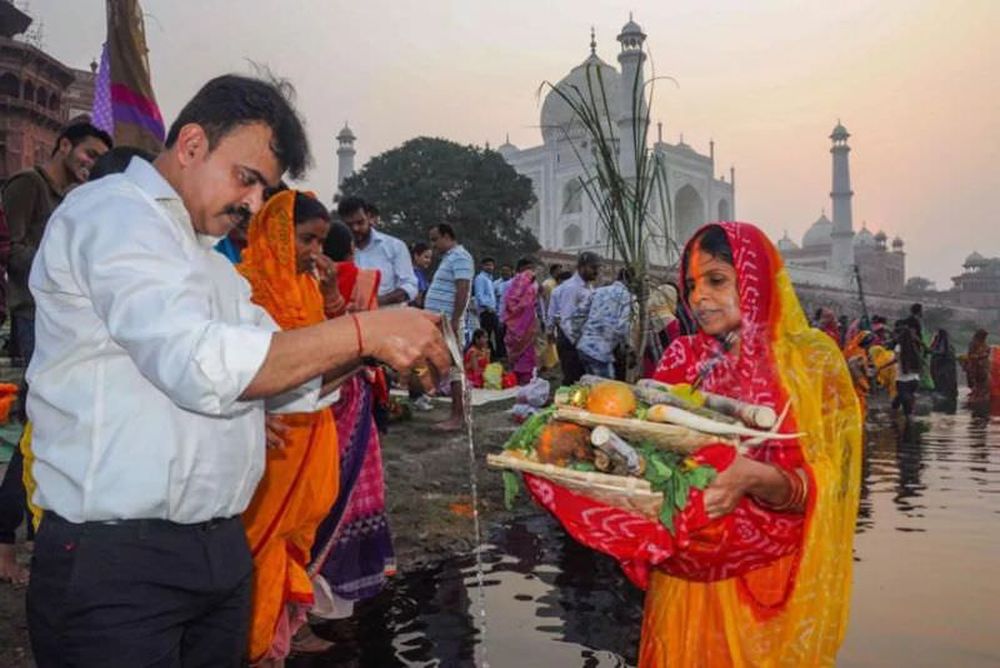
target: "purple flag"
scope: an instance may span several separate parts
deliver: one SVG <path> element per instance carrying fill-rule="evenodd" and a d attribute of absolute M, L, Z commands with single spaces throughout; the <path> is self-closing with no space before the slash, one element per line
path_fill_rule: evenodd
<path fill-rule="evenodd" d="M 104 130 L 114 137 L 114 117 L 111 99 L 111 77 L 109 56 L 107 42 L 102 49 L 102 53 L 99 67 L 95 81 L 94 98 L 91 123 L 98 128 Z"/>

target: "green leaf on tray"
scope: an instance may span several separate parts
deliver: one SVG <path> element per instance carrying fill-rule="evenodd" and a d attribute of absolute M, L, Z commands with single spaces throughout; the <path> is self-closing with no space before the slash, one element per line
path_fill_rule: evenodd
<path fill-rule="evenodd" d="M 512 510 L 513 505 L 520 493 L 520 476 L 515 472 L 508 470 L 503 470 L 502 475 L 504 490 L 504 503 L 507 510 Z"/>
<path fill-rule="evenodd" d="M 514 433 L 507 442 L 504 447 L 505 450 L 519 450 L 528 452 L 533 451 L 543 428 L 548 423 L 555 411 L 555 407 L 553 406 L 542 410 L 529 417 Z"/>

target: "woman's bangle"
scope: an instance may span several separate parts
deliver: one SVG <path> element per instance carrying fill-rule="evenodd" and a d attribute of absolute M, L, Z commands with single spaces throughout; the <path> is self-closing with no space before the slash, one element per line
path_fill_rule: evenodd
<path fill-rule="evenodd" d="M 801 512 L 805 508 L 807 496 L 807 488 L 806 481 L 802 474 L 798 471 L 790 472 L 780 467 L 776 467 L 781 475 L 785 478 L 789 485 L 789 492 L 785 501 L 779 504 L 773 504 L 757 497 L 754 497 L 758 504 L 765 508 L 774 512 Z"/>
<path fill-rule="evenodd" d="M 349 313 L 354 325 L 356 333 L 357 351 L 357 355 L 359 358 L 363 357 L 363 341 L 361 325 L 356 313 Z"/>

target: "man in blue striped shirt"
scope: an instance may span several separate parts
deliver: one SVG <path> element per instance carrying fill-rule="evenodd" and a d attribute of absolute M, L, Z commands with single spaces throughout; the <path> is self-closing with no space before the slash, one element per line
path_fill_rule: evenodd
<path fill-rule="evenodd" d="M 441 223 L 429 228 L 429 242 L 441 259 L 425 297 L 425 310 L 439 313 L 450 322 L 459 343 L 464 341 L 464 319 L 469 300 L 475 265 L 471 254 L 457 242 L 455 231 L 449 224 Z M 463 369 L 452 367 L 451 382 L 452 409 L 450 418 L 436 426 L 442 430 L 454 430 L 464 427 L 464 409 L 461 384 Z"/>

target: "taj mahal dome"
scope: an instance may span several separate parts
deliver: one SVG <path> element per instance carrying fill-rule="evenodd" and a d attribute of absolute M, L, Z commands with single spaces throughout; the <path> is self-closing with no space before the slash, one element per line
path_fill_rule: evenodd
<path fill-rule="evenodd" d="M 576 119 L 568 103 L 555 90 L 549 90 L 542 103 L 539 122 L 543 144 L 522 149 L 507 141 L 496 149 L 517 172 L 531 179 L 537 201 L 521 221 L 535 234 L 544 250 L 576 254 L 587 249 L 603 253 L 607 247 L 606 233 L 595 209 L 583 189 L 580 179 L 588 177 L 580 159 L 590 157 L 589 137 Z M 716 174 L 714 142 L 710 142 L 709 155 L 700 153 L 681 139 L 675 144 L 664 141 L 662 123 L 657 123 L 655 140 L 651 148 L 661 159 L 666 169 L 668 195 L 674 212 L 668 229 L 669 236 L 681 246 L 700 225 L 713 221 L 734 219 L 735 214 L 734 169 L 730 169 L 729 180 Z M 554 86 L 564 91 L 587 90 L 588 70 L 593 81 L 598 70 L 608 99 L 607 106 L 618 137 L 632 137 L 633 129 L 649 122 L 649 106 L 645 98 L 645 87 L 639 87 L 639 103 L 633 103 L 634 81 L 646 81 L 644 44 L 646 35 L 638 24 L 630 18 L 617 37 L 620 48 L 617 58 L 620 70 L 599 57 L 593 30 L 588 55 Z M 635 163 L 631 141 L 620 141 L 619 158 L 623 170 Z M 666 244 L 652 243 L 653 262 L 666 264 L 676 259 L 666 254 Z"/>

